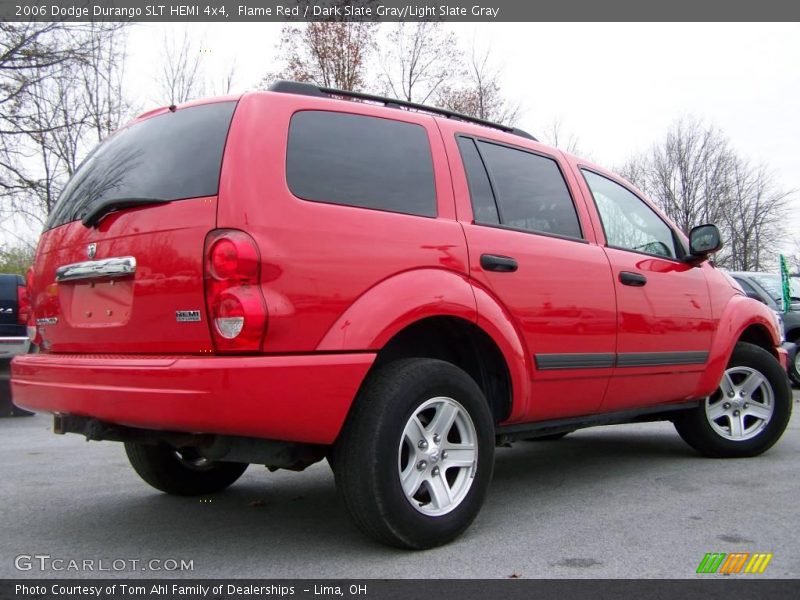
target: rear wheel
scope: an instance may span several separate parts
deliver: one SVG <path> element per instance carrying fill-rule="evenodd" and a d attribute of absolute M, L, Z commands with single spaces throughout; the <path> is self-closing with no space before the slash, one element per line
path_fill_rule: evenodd
<path fill-rule="evenodd" d="M 332 461 L 338 490 L 357 526 L 367 535 L 383 543 L 404 548 L 422 549 L 441 545 L 455 538 L 469 526 L 481 508 L 493 472 L 494 440 L 493 422 L 484 396 L 474 381 L 464 372 L 450 363 L 428 359 L 405 359 L 388 364 L 371 375 L 360 393 L 336 446 Z"/>
<path fill-rule="evenodd" d="M 766 451 L 776 443 L 786 428 L 791 414 L 792 400 L 791 390 L 785 373 L 780 365 L 770 353 L 760 347 L 746 343 L 739 343 L 735 348 L 718 389 L 697 408 L 680 415 L 675 422 L 676 430 L 686 442 L 702 454 L 713 457 L 728 458 L 756 456 Z"/>
<path fill-rule="evenodd" d="M 126 442 L 125 449 L 131 465 L 140 477 L 154 488 L 172 495 L 187 496 L 203 495 L 221 491 L 235 482 L 244 472 L 249 465 L 244 463 L 222 462 L 211 461 L 201 456 L 196 449 L 188 447 L 177 449 L 164 443 L 149 444 Z"/>

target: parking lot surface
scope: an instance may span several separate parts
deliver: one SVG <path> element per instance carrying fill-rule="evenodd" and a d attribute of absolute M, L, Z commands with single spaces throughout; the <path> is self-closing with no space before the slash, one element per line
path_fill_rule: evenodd
<path fill-rule="evenodd" d="M 86 443 L 80 436 L 53 436 L 48 415 L 0 419 L 0 483 L 0 577 L 165 577 L 364 578 L 584 578 L 691 578 L 706 552 L 768 552 L 774 555 L 763 577 L 800 577 L 800 476 L 800 393 L 795 389 L 795 409 L 791 425 L 778 445 L 761 457 L 744 460 L 713 460 L 700 457 L 681 441 L 669 422 L 586 429 L 554 442 L 523 442 L 498 450 L 494 479 L 485 507 L 466 534 L 448 546 L 424 552 L 397 551 L 374 544 L 357 533 L 338 500 L 328 463 L 320 463 L 301 473 L 275 472 L 254 466 L 227 492 L 203 499 L 169 497 L 148 487 L 132 472 L 120 443 Z M 93 570 L 40 570 L 36 560 L 16 557 L 45 555 L 66 561 L 93 561 Z M 173 562 L 191 561 L 192 571 L 143 571 Z M 127 562 L 121 572 L 98 571 L 120 560 Z M 32 567 L 20 572 L 14 563 Z"/>

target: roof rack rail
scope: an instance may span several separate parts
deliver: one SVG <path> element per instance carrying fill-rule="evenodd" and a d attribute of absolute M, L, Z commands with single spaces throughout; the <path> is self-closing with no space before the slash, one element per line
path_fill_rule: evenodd
<path fill-rule="evenodd" d="M 406 108 L 431 113 L 453 119 L 465 121 L 500 130 L 504 132 L 523 137 L 534 141 L 538 141 L 535 137 L 523 130 L 444 109 L 421 104 L 359 92 L 341 90 L 317 86 L 312 84 L 281 80 L 277 80 L 269 86 L 268 91 L 283 93 L 329 98 L 335 96 L 375 102 L 391 108 Z"/>

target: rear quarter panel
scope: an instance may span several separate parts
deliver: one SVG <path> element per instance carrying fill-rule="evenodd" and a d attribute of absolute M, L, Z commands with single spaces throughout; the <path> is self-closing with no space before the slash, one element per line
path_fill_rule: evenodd
<path fill-rule="evenodd" d="M 464 235 L 455 218 L 452 189 L 444 148 L 432 116 L 375 107 L 367 104 L 267 92 L 246 95 L 241 99 L 229 135 L 221 179 L 218 212 L 218 227 L 241 229 L 252 235 L 260 248 L 262 263 L 262 289 L 267 302 L 269 319 L 263 350 L 269 353 L 314 351 L 346 310 L 371 288 L 400 273 L 421 269 L 434 269 L 467 274 L 467 259 Z M 438 218 L 428 218 L 303 200 L 292 195 L 286 180 L 286 158 L 289 124 L 293 113 L 303 110 L 351 112 L 419 124 L 427 131 L 434 165 Z M 402 295 L 384 296 L 384 303 L 404 303 Z"/>

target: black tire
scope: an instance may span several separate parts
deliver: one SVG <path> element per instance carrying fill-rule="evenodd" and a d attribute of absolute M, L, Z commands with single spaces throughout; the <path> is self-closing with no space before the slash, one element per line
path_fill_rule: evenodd
<path fill-rule="evenodd" d="M 535 442 L 544 441 L 556 441 L 562 439 L 566 436 L 573 432 L 569 431 L 568 432 L 564 432 L 542 436 L 535 437 L 523 438 L 523 441 Z"/>
<path fill-rule="evenodd" d="M 736 440 L 728 439 L 713 428 L 706 414 L 706 402 L 724 402 L 720 388 L 707 400 L 702 402 L 698 407 L 682 414 L 675 419 L 674 424 L 681 437 L 696 450 L 706 456 L 718 458 L 737 458 L 757 456 L 771 448 L 779 439 L 788 425 L 792 409 L 792 392 L 785 372 L 775 358 L 768 352 L 760 347 L 747 343 L 738 343 L 726 368 L 726 373 L 736 367 L 747 367 L 761 374 L 771 390 L 773 398 L 772 415 L 766 420 L 766 425 L 755 435 L 749 439 Z"/>
<path fill-rule="evenodd" d="M 800 387 L 800 337 L 790 340 L 794 343 L 798 345 L 797 353 L 794 359 L 789 366 L 788 371 L 789 376 L 792 383 L 795 387 Z"/>
<path fill-rule="evenodd" d="M 366 535 L 382 543 L 400 548 L 421 549 L 442 545 L 456 538 L 472 523 L 482 506 L 493 472 L 495 438 L 493 420 L 484 395 L 471 377 L 450 363 L 429 359 L 404 359 L 387 364 L 372 373 L 362 387 L 336 445 L 332 458 L 337 489 L 358 528 Z M 460 415 L 468 414 L 475 442 L 477 461 L 472 463 L 472 477 L 463 477 L 471 481 L 458 503 L 445 514 L 431 516 L 412 505 L 401 484 L 400 475 L 403 458 L 404 429 L 417 412 L 421 422 L 425 413 L 417 411 L 437 399 L 447 402 L 454 400 Z M 432 452 L 429 470 L 421 470 L 419 491 L 425 495 L 430 488 L 426 477 L 433 481 L 435 464 L 441 456 L 441 480 L 447 480 L 454 470 L 446 465 L 446 451 L 451 438 L 434 443 L 435 435 L 423 452 Z M 410 465 L 419 466 L 415 458 L 407 457 L 409 472 L 414 472 Z M 434 417 L 423 427 L 433 427 Z M 433 493 L 427 506 L 434 506 Z M 426 429 L 426 438 L 434 431 Z M 460 466 L 455 477 L 461 477 Z"/>
<path fill-rule="evenodd" d="M 152 444 L 125 442 L 125 449 L 131 465 L 138 475 L 147 483 L 156 489 L 169 494 L 181 496 L 194 496 L 210 494 L 223 490 L 239 479 L 249 465 L 244 463 L 206 461 L 190 448 L 178 450 L 164 443 Z"/>

